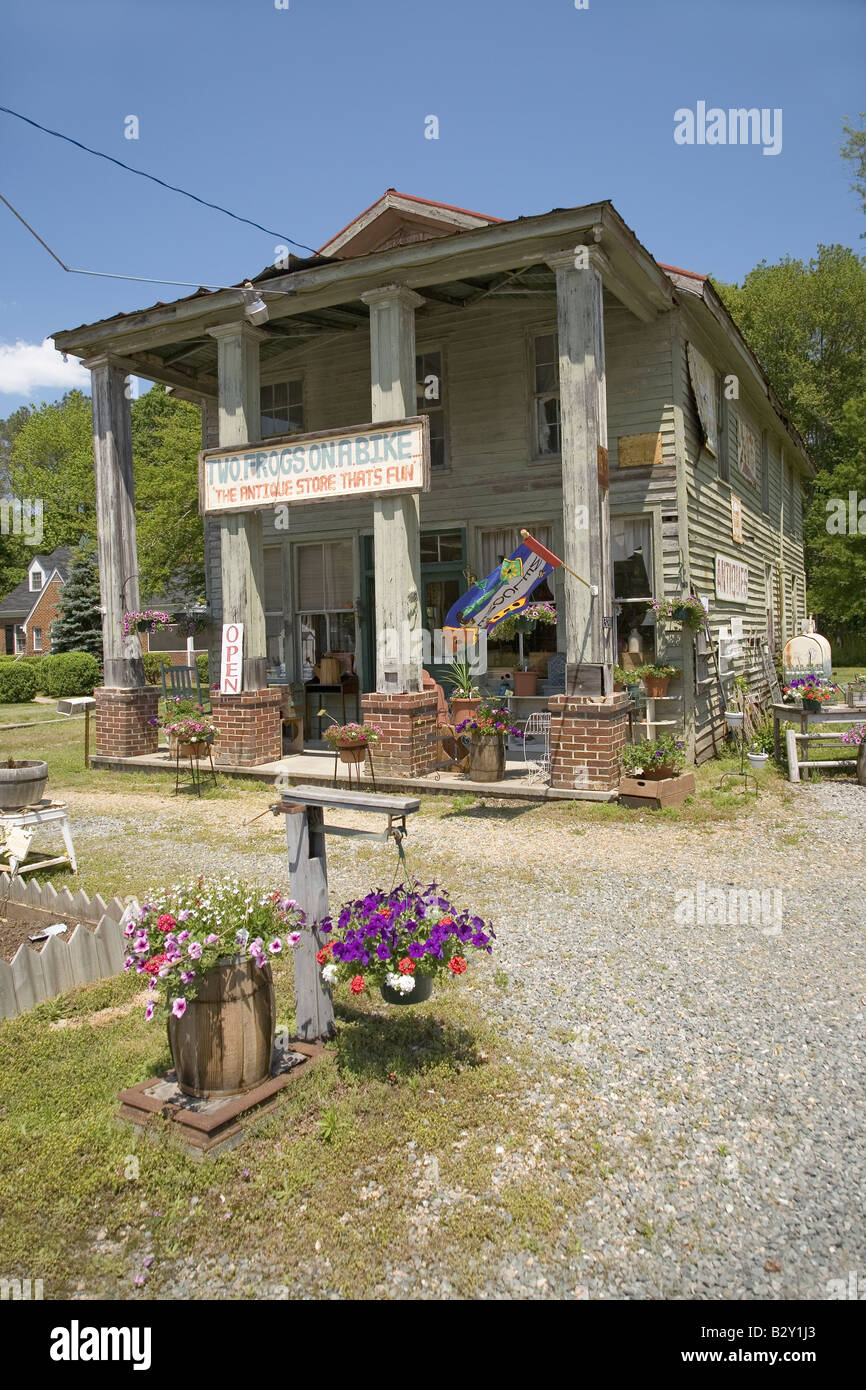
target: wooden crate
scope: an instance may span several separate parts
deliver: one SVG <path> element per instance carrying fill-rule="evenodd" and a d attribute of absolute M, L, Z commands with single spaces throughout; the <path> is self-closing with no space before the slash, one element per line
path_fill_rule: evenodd
<path fill-rule="evenodd" d="M 621 803 L 632 808 L 657 809 L 664 806 L 681 806 L 688 796 L 694 794 L 696 787 L 694 772 L 688 771 L 674 777 L 658 780 L 633 777 L 622 778 L 619 788 L 619 799 Z"/>

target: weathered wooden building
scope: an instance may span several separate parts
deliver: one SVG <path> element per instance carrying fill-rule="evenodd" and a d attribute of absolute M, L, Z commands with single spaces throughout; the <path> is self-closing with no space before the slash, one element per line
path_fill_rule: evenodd
<path fill-rule="evenodd" d="M 426 763 L 420 735 L 433 718 L 414 657 L 385 672 L 375 638 L 384 625 L 436 628 L 471 576 L 488 572 L 527 529 L 597 587 L 595 595 L 558 569 L 553 593 L 560 619 L 553 640 L 566 661 L 563 694 L 554 693 L 554 784 L 585 787 L 604 791 L 616 784 L 616 748 L 626 734 L 625 699 L 612 694 L 611 664 L 666 661 L 681 669 L 669 709 L 699 760 L 710 753 L 723 728 L 715 653 L 704 637 L 655 623 L 652 600 L 695 592 L 707 601 L 712 639 L 742 631 L 739 660 L 759 675 L 756 642 L 765 637 L 775 653 L 806 617 L 802 523 L 812 464 L 755 357 L 705 277 L 657 263 L 607 201 L 508 222 L 389 191 L 306 262 L 288 258 L 254 279 L 268 317 L 255 310 L 250 289 L 214 290 L 54 335 L 58 349 L 81 356 L 93 371 L 106 657 L 101 746 L 112 752 L 144 751 L 149 697 L 140 687 L 135 640 L 119 636 L 122 610 L 138 606 L 128 427 L 122 381 L 127 372 L 151 379 L 202 405 L 204 447 L 253 445 L 425 414 L 430 422 L 429 490 L 402 497 L 340 496 L 207 518 L 204 532 L 213 620 L 245 622 L 245 694 L 216 700 L 225 751 L 247 763 L 278 757 L 278 723 L 268 682 L 303 680 L 328 652 L 349 655 L 360 678 L 365 713 L 386 725 L 392 767 L 418 772 Z"/>

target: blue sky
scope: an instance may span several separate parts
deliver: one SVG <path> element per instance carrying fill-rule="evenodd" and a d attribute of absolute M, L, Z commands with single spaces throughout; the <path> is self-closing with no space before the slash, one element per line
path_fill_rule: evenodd
<path fill-rule="evenodd" d="M 819 242 L 841 242 L 864 251 L 864 220 L 839 153 L 842 120 L 865 109 L 866 4 L 858 0 L 596 0 L 580 11 L 568 0 L 290 0 L 285 11 L 261 0 L 4 0 L 0 31 L 3 76 L 0 103 L 315 248 L 390 187 L 509 218 L 609 198 L 650 251 L 662 261 L 738 280 L 761 259 L 811 255 Z M 216 285 L 254 274 L 274 258 L 275 238 L 228 219 L 0 114 L 0 189 L 69 265 Z M 0 418 L 24 402 L 56 399 L 82 375 L 40 346 L 53 331 L 185 294 L 185 290 L 64 274 L 0 204 Z M 679 146 L 673 141 L 674 111 L 703 101 L 709 106 L 782 108 L 784 144 L 776 157 L 751 146 Z M 439 140 L 424 139 L 425 116 L 439 117 Z M 124 139 L 124 120 L 138 116 L 140 139 Z"/>

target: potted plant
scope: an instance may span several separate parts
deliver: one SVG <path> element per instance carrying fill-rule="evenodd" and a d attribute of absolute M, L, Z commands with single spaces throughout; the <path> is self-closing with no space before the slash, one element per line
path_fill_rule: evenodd
<path fill-rule="evenodd" d="M 636 668 L 633 674 L 642 679 L 648 698 L 664 697 L 667 693 L 670 680 L 680 675 L 679 669 L 673 666 L 654 664 L 650 663 Z"/>
<path fill-rule="evenodd" d="M 684 625 L 694 631 L 703 627 L 707 615 L 703 605 L 699 599 L 690 594 L 676 599 L 663 599 L 653 602 L 652 607 L 659 621 L 668 626 L 679 626 Z"/>
<path fill-rule="evenodd" d="M 774 745 L 772 720 L 765 719 L 754 731 L 746 756 L 751 767 L 755 769 L 760 769 L 765 767 L 773 750 Z"/>
<path fill-rule="evenodd" d="M 557 621 L 555 606 L 549 602 L 529 603 L 515 615 L 504 619 L 493 628 L 498 641 L 509 642 L 517 635 L 519 646 L 518 669 L 514 671 L 513 678 L 514 692 L 515 696 L 535 696 L 537 687 L 537 672 L 529 670 L 524 653 L 523 639 L 525 634 L 533 632 L 538 625 L 553 626 Z"/>
<path fill-rule="evenodd" d="M 417 1003 L 429 998 L 437 974 L 455 979 L 466 973 L 469 950 L 491 953 L 494 934 L 488 922 L 467 910 L 458 910 L 439 885 L 403 884 L 387 893 L 376 889 L 355 901 L 344 904 L 337 916 L 323 918 L 317 929 L 329 939 L 316 955 L 326 985 L 347 983 L 353 996 L 377 985 L 387 1003 L 402 1005 Z"/>
<path fill-rule="evenodd" d="M 620 752 L 620 763 L 624 772 L 641 777 L 646 780 L 659 780 L 671 777 L 682 767 L 685 761 L 685 745 L 682 740 L 676 739 L 669 734 L 665 734 L 639 742 L 626 745 Z"/>
<path fill-rule="evenodd" d="M 0 764 L 0 812 L 20 810 L 22 807 L 35 805 L 42 799 L 48 776 L 48 766 L 44 760 L 17 760 L 10 756 Z"/>
<path fill-rule="evenodd" d="M 836 692 L 836 687 L 821 676 L 810 672 L 803 676 L 791 679 L 784 690 L 784 694 L 794 699 L 801 698 L 803 710 L 809 712 L 819 712 L 823 704 L 830 702 Z"/>
<path fill-rule="evenodd" d="M 469 766 L 469 776 L 471 780 L 482 782 L 502 781 L 505 774 L 505 747 L 507 734 L 522 737 L 521 730 L 511 725 L 509 711 L 494 704 L 481 703 L 474 714 L 460 722 L 456 727 L 456 734 L 468 733 L 470 737 Z"/>
<path fill-rule="evenodd" d="M 378 743 L 381 738 L 381 730 L 378 726 L 361 724 L 353 722 L 341 725 L 334 722 L 325 729 L 324 736 L 332 749 L 339 752 L 340 761 L 346 764 L 359 765 L 365 762 L 367 748 Z"/>
<path fill-rule="evenodd" d="M 849 745 L 858 746 L 857 763 L 857 776 L 860 784 L 866 787 L 866 723 L 853 726 L 841 734 L 841 741 Z"/>
<path fill-rule="evenodd" d="M 636 670 L 627 670 L 616 663 L 613 668 L 614 691 L 629 691 L 638 687 L 639 683 L 639 678 Z"/>
<path fill-rule="evenodd" d="M 275 1001 L 269 960 L 300 943 L 303 918 L 295 903 L 277 893 L 266 894 L 233 878 L 211 879 L 200 878 L 142 906 L 124 931 L 129 943 L 125 968 L 147 979 L 150 997 L 144 1013 L 148 1022 L 159 1014 L 167 1018 L 169 1043 L 180 1089 L 189 1096 L 204 1097 L 236 1095 L 261 1083 L 270 1074 L 275 1032 Z"/>
<path fill-rule="evenodd" d="M 124 612 L 123 619 L 123 635 L 128 636 L 134 632 L 142 633 L 147 632 L 153 634 L 163 631 L 173 631 L 175 624 L 172 615 L 160 610 L 148 609 Z"/>
<path fill-rule="evenodd" d="M 201 706 L 177 698 L 168 702 L 165 716 L 151 718 L 150 723 L 165 730 L 170 748 L 178 757 L 200 759 L 219 736 L 212 718 L 208 717 Z"/>
<path fill-rule="evenodd" d="M 730 728 L 740 728 L 744 724 L 746 699 L 749 689 L 749 683 L 746 677 L 738 674 L 733 681 L 733 704 L 725 710 L 725 718 Z"/>
<path fill-rule="evenodd" d="M 479 708 L 482 702 L 478 689 L 474 682 L 472 664 L 464 651 L 464 655 L 455 657 L 444 679 L 451 683 L 450 711 L 455 723 L 466 718 Z"/>

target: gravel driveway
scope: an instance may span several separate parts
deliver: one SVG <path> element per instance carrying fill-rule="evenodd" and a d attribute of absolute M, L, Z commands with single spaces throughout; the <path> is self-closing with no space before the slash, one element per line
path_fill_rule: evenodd
<path fill-rule="evenodd" d="M 412 817 L 412 867 L 458 888 L 499 924 L 496 956 L 474 999 L 518 1052 L 529 1042 L 525 1103 L 537 1116 L 529 1142 L 515 1155 L 503 1135 L 502 1180 L 521 1163 L 566 1195 L 561 1230 L 541 1256 L 489 1257 L 483 1291 L 489 1297 L 668 1298 L 827 1298 L 853 1275 L 866 1283 L 863 1208 L 866 1187 L 863 1090 L 866 789 L 842 781 L 816 783 L 761 801 L 746 819 L 685 826 L 638 817 L 625 823 L 591 823 L 505 809 Z M 202 803 L 196 813 L 214 828 L 208 864 L 282 878 L 282 841 L 273 826 L 243 851 L 218 835 L 226 823 L 226 806 Z M 448 1269 L 425 1257 L 422 1224 L 414 1259 L 390 1270 L 381 1296 L 449 1297 Z M 332 902 L 353 894 L 381 851 L 344 839 L 328 841 Z M 589 1191 L 574 1181 L 572 1156 L 588 1132 L 596 1143 L 601 1174 Z M 100 830 L 96 799 L 73 794 L 81 839 Z M 210 1269 L 177 1271 L 183 1297 L 208 1297 Z M 295 1274 L 310 1296 L 327 1296 L 327 1276 L 312 1268 Z M 259 1296 L 284 1297 L 276 1271 L 258 1269 Z M 457 1198 L 430 1191 L 422 1215 Z M 151 806 L 151 834 L 172 836 L 175 825 L 160 826 Z M 405 1196 L 410 1223 L 422 1209 L 416 1193 Z"/>

